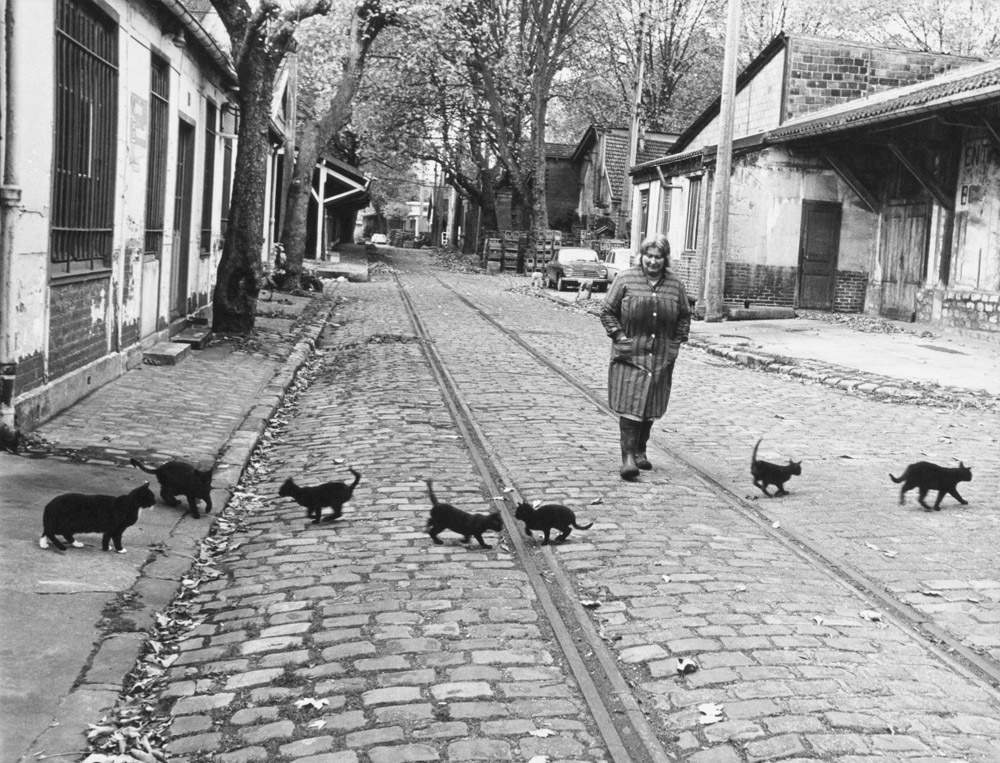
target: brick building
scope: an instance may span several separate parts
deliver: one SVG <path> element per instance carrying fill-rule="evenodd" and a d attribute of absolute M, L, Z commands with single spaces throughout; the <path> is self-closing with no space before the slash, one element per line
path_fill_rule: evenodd
<path fill-rule="evenodd" d="M 3 66 L 2 237 L 0 241 L 0 425 L 25 431 L 141 361 L 143 350 L 183 328 L 188 317 L 209 307 L 228 214 L 237 114 L 230 94 L 237 81 L 227 52 L 207 29 L 211 24 L 204 0 L 53 0 L 39 3 L 3 0 L 7 23 Z M 271 173 L 268 180 L 268 200 L 281 199 Z"/>
<path fill-rule="evenodd" d="M 983 242 L 1000 232 L 957 211 L 963 187 L 988 191 L 990 178 L 996 178 L 994 130 L 989 126 L 997 95 L 989 82 L 997 67 L 967 58 L 876 47 L 835 40 L 780 35 L 738 76 L 734 115 L 734 141 L 724 291 L 725 301 L 848 311 L 868 311 L 894 317 L 941 316 L 953 305 L 949 282 L 971 283 L 964 234 Z M 691 294 L 704 297 L 709 202 L 719 133 L 718 100 L 683 132 L 670 153 L 632 168 L 634 197 L 652 210 L 647 223 L 633 222 L 633 236 L 660 230 L 671 240 L 675 268 L 686 280 Z M 974 171 L 961 169 L 973 155 L 980 181 L 957 181 Z M 986 259 L 998 259 L 994 246 Z"/>

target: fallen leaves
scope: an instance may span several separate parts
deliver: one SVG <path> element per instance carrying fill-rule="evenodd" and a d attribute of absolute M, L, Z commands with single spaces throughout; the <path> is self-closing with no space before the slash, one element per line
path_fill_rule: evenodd
<path fill-rule="evenodd" d="M 700 714 L 699 721 L 700 725 L 708 725 L 723 721 L 723 706 L 715 703 L 704 703 L 697 706 Z"/>
<path fill-rule="evenodd" d="M 700 668 L 691 658 L 682 657 L 677 660 L 676 672 L 680 675 L 687 675 L 695 672 Z"/>
<path fill-rule="evenodd" d="M 329 704 L 328 700 L 324 698 L 320 699 L 316 699 L 311 697 L 307 697 L 294 702 L 295 707 L 299 709 L 308 706 L 318 710 L 321 709 Z"/>

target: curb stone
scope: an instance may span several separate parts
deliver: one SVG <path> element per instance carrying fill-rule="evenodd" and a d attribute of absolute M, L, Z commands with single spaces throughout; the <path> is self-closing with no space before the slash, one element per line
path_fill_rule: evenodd
<path fill-rule="evenodd" d="M 129 651 L 109 648 L 110 636 L 95 644 L 92 658 L 73 689 L 61 700 L 59 714 L 63 721 L 49 728 L 34 741 L 33 748 L 59 750 L 85 747 L 86 743 L 82 736 L 88 724 L 96 721 L 98 715 L 114 707 L 121 693 L 122 684 L 106 682 L 109 675 L 124 678 L 135 664 L 147 639 L 144 624 L 148 627 L 154 613 L 164 610 L 176 596 L 180 584 L 178 576 L 165 585 L 149 585 L 150 578 L 166 583 L 161 574 L 149 575 L 161 557 L 156 556 L 142 568 L 131 591 L 141 591 L 144 616 L 132 611 L 129 616 L 140 621 L 135 632 L 112 634 L 120 642 L 127 637 L 136 636 L 134 643 L 129 637 Z M 213 502 L 217 510 L 216 516 L 221 515 L 246 467 L 267 421 L 277 409 L 296 374 L 314 351 L 318 337 L 337 304 L 335 296 L 316 297 L 324 303 L 315 310 L 303 313 L 303 332 L 290 354 L 278 367 L 260 396 L 262 402 L 250 409 L 241 424 L 235 428 L 217 456 L 213 481 L 222 486 L 212 489 Z M 185 535 L 192 545 L 207 536 L 214 522 L 197 525 L 199 532 Z M 190 560 L 185 559 L 185 571 L 190 565 Z"/>

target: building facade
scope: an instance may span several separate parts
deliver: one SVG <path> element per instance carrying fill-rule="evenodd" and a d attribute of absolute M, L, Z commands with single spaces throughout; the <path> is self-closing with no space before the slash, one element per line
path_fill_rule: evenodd
<path fill-rule="evenodd" d="M 227 54 L 180 1 L 144 0 L 3 0 L 6 18 L 14 22 L 5 29 L 3 136 L 3 233 L 0 262 L 0 418 L 7 428 L 28 429 L 141 361 L 141 350 L 210 305 L 218 257 L 226 230 L 237 116 L 229 94 L 237 82 Z"/>

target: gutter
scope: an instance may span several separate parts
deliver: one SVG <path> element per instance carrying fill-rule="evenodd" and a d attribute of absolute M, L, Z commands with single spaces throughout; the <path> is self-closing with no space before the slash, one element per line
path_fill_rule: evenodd
<path fill-rule="evenodd" d="M 14 242 L 14 221 L 20 210 L 22 190 L 17 181 L 15 158 L 16 132 L 15 128 L 16 96 L 13 49 L 15 29 L 15 0 L 0 0 L 0 7 L 4 21 L 4 33 L 0 43 L 0 71 L 3 83 L 3 130 L 2 185 L 0 189 L 0 432 L 6 429 L 13 431 L 15 426 L 13 402 L 16 373 L 16 359 L 13 355 L 13 299 L 14 295 L 12 265 Z"/>
<path fill-rule="evenodd" d="M 229 78 L 232 84 L 238 84 L 237 75 L 230 56 L 208 32 L 180 0 L 159 0 L 170 12 L 180 19 L 186 31 L 193 36 L 225 76 Z"/>

